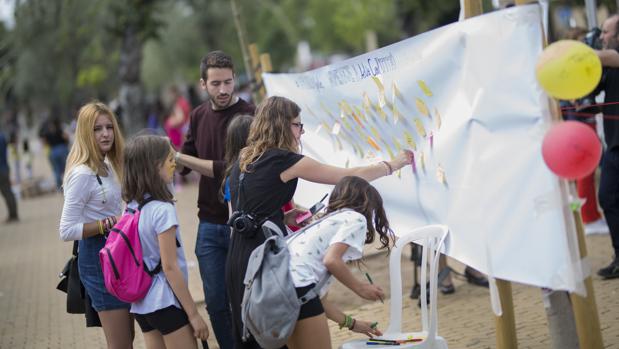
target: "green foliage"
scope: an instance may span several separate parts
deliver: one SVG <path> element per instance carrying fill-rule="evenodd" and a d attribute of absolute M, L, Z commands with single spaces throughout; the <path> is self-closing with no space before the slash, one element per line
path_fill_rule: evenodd
<path fill-rule="evenodd" d="M 77 77 L 77 87 L 83 88 L 84 87 L 96 87 L 102 84 L 105 80 L 107 73 L 104 68 L 104 67 L 98 64 L 96 64 L 89 67 L 80 70 Z"/>
<path fill-rule="evenodd" d="M 173 83 L 196 82 L 199 78 L 199 61 L 206 53 L 213 50 L 224 50 L 235 58 L 237 75 L 243 74 L 244 67 L 236 29 L 234 23 L 230 0 L 29 0 L 17 1 L 15 27 L 8 31 L 0 27 L 0 93 L 13 92 L 22 106 L 37 107 L 56 107 L 67 110 L 94 97 L 107 101 L 115 96 L 121 83 L 139 83 L 140 78 L 149 92 L 155 93 Z M 249 43 L 257 43 L 260 51 L 270 53 L 275 71 L 286 71 L 294 65 L 297 44 L 307 40 L 314 54 L 325 56 L 334 54 L 357 55 L 366 51 L 366 36 L 368 31 L 375 32 L 381 47 L 457 20 L 459 1 L 451 0 L 237 0 Z M 599 0 L 598 5 L 606 5 L 612 12 L 617 10 L 616 0 Z M 582 0 L 551 1 L 553 5 L 559 4 L 583 6 Z M 483 0 L 484 8 L 488 9 L 491 0 Z M 136 73 L 120 76 L 119 71 Z"/>
<path fill-rule="evenodd" d="M 108 4 L 108 11 L 110 12 L 109 21 L 106 26 L 107 30 L 113 34 L 121 38 L 125 36 L 127 30 L 136 30 L 140 41 L 143 42 L 149 39 L 158 37 L 158 32 L 163 23 L 161 7 L 163 0 L 107 0 Z"/>
<path fill-rule="evenodd" d="M 208 51 L 199 29 L 199 18 L 187 4 L 182 2 L 171 2 L 162 6 L 162 12 L 167 14 L 163 20 L 158 39 L 148 41 L 144 48 L 142 68 L 142 79 L 147 89 L 152 93 L 169 84 L 181 81 L 195 81 L 199 79 L 199 66 L 201 57 Z"/>
<path fill-rule="evenodd" d="M 110 59 L 104 48 L 113 49 L 115 45 L 109 45 L 103 33 L 103 18 L 97 15 L 101 10 L 102 2 L 85 2 L 74 0 L 51 1 L 43 0 L 31 0 L 24 2 L 18 2 L 15 12 L 15 26 L 10 34 L 11 54 L 15 57 L 14 74 L 10 83 L 21 105 L 28 105 L 35 109 L 56 107 L 65 114 L 74 105 L 85 99 L 95 98 L 101 95 L 100 91 L 86 91 L 79 82 L 84 74 L 81 70 L 94 66 L 98 69 L 96 85 L 101 86 L 108 75 L 104 72 L 114 69 L 114 61 Z M 90 80 L 89 86 L 93 86 L 93 72 L 89 72 Z"/>
<path fill-rule="evenodd" d="M 326 0 L 313 0 L 308 3 L 307 18 L 311 18 L 305 31 L 309 36 L 311 45 L 324 53 L 341 53 L 356 54 L 365 52 L 365 39 L 367 31 L 373 31 L 378 33 L 380 47 L 398 40 L 401 36 L 396 14 L 396 8 L 393 1 L 370 0 L 350 1 Z"/>

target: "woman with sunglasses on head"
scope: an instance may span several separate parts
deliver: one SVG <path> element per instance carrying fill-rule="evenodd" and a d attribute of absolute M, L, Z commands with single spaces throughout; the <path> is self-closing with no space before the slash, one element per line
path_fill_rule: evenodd
<path fill-rule="evenodd" d="M 125 349 L 132 348 L 134 334 L 132 317 L 129 313 L 130 304 L 122 302 L 106 291 L 98 254 L 99 250 L 105 245 L 105 237 L 122 213 L 122 203 L 120 181 L 122 174 L 122 158 L 124 142 L 114 113 L 104 103 L 92 102 L 83 106 L 79 111 L 74 143 L 68 157 L 63 185 L 64 201 L 59 230 L 61 239 L 65 241 L 79 240 L 78 265 L 81 281 L 91 301 L 92 308 L 98 313 L 105 335 L 108 348 L 118 348 Z"/>
<path fill-rule="evenodd" d="M 293 197 L 299 177 L 311 182 L 334 185 L 347 176 L 357 176 L 369 181 L 388 175 L 412 162 L 412 151 L 402 151 L 395 159 L 361 167 L 343 168 L 323 164 L 309 157 L 301 155 L 301 137 L 304 132 L 300 114 L 301 110 L 297 104 L 284 97 L 272 96 L 263 101 L 258 107 L 250 131 L 247 146 L 241 152 L 230 173 L 231 204 L 235 212 L 231 218 L 233 229 L 226 267 L 226 285 L 232 309 L 235 341 L 238 348 L 260 348 L 254 340 L 242 341 L 242 325 L 240 308 L 244 289 L 243 281 L 251 252 L 265 240 L 259 225 L 267 218 L 278 225 L 282 231 L 286 231 L 285 225 L 296 225 L 296 216 L 302 212 L 296 208 L 283 214 L 280 208 Z M 253 228 L 239 229 L 249 215 L 256 224 Z"/>

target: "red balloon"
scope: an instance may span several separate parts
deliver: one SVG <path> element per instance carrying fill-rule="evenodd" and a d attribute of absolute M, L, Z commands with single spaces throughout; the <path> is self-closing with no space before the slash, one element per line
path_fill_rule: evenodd
<path fill-rule="evenodd" d="M 542 153 L 544 161 L 551 171 L 560 177 L 568 179 L 577 179 L 582 178 L 592 173 L 598 165 L 601 157 L 602 148 L 599 140 L 594 130 L 588 126 L 578 121 L 566 121 L 554 125 L 545 135 L 542 145 Z"/>

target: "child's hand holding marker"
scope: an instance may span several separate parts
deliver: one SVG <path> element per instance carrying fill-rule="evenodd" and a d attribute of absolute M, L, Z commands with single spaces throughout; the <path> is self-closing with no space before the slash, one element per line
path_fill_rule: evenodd
<path fill-rule="evenodd" d="M 364 334 L 370 337 L 382 336 L 382 332 L 377 328 L 377 322 L 375 322 L 371 323 L 366 321 L 356 319 L 355 327 L 351 330 L 355 332 Z"/>
<path fill-rule="evenodd" d="M 373 281 L 368 273 L 366 271 L 365 275 L 369 282 L 371 286 L 375 286 L 374 287 L 377 291 L 376 296 L 384 305 L 383 297 L 384 293 L 380 287 L 374 285 Z M 372 300 L 376 300 L 376 298 L 367 298 L 360 294 L 359 294 L 361 297 Z"/>

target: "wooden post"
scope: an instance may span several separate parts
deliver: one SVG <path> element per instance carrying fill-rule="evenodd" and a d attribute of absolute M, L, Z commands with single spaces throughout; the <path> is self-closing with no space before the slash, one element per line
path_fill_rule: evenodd
<path fill-rule="evenodd" d="M 575 293 L 570 294 L 576 325 L 579 340 L 580 348 L 601 349 L 604 347 L 599 320 L 591 276 L 588 276 L 584 281 L 587 296 L 583 297 Z M 580 212 L 574 211 L 574 218 L 576 227 L 579 250 L 581 260 L 585 259 L 587 255 L 586 243 L 583 225 Z"/>
<path fill-rule="evenodd" d="M 230 0 L 235 26 L 239 40 L 240 45 L 243 58 L 246 75 L 248 81 L 252 87 L 252 91 L 254 90 L 253 86 L 255 82 L 252 75 L 253 70 L 252 69 L 250 57 L 247 50 L 247 46 L 246 33 L 240 17 L 241 17 L 239 9 L 236 0 Z"/>
<path fill-rule="evenodd" d="M 501 302 L 502 314 L 501 316 L 495 316 L 496 336 L 497 349 L 517 349 L 517 341 L 513 303 L 511 282 L 504 280 L 496 279 L 496 283 L 499 297 Z M 467 18 L 482 14 L 483 9 L 481 0 L 465 0 L 463 4 L 464 17 Z"/>
<path fill-rule="evenodd" d="M 263 99 L 265 95 L 265 91 L 262 87 L 262 80 L 261 75 L 262 71 L 258 49 L 257 44 L 254 43 L 249 45 L 249 51 L 251 62 L 251 68 L 254 75 L 255 84 L 252 91 L 255 104 L 257 104 Z"/>
<path fill-rule="evenodd" d="M 479 15 L 483 13 L 482 0 L 464 0 L 463 6 L 464 14 L 464 18 L 468 18 Z"/>
<path fill-rule="evenodd" d="M 272 66 L 270 56 L 268 53 L 262 53 L 264 54 L 260 54 L 260 59 L 261 73 L 266 72 L 271 72 L 272 70 Z M 262 77 L 260 77 L 261 85 L 260 89 L 260 93 L 263 99 L 266 98 L 266 89 L 263 82 Z"/>
<path fill-rule="evenodd" d="M 580 348 L 595 349 L 603 349 L 603 342 L 595 298 L 591 275 L 583 280 L 587 296 L 583 297 L 575 293 L 570 293 L 570 297 L 579 341 Z M 576 227 L 576 231 L 579 250 L 580 260 L 584 260 L 587 255 L 586 243 L 581 215 L 578 210 L 572 213 Z M 561 112 L 557 100 L 551 99 L 550 104 L 550 110 L 554 120 L 561 120 Z M 523 5 L 529 3 L 529 1 L 523 0 L 516 0 L 516 5 Z"/>
<path fill-rule="evenodd" d="M 514 309 L 511 282 L 500 279 L 496 279 L 496 284 L 501 304 L 502 314 L 501 316 L 495 316 L 496 336 L 497 349 L 517 348 L 517 341 Z"/>

